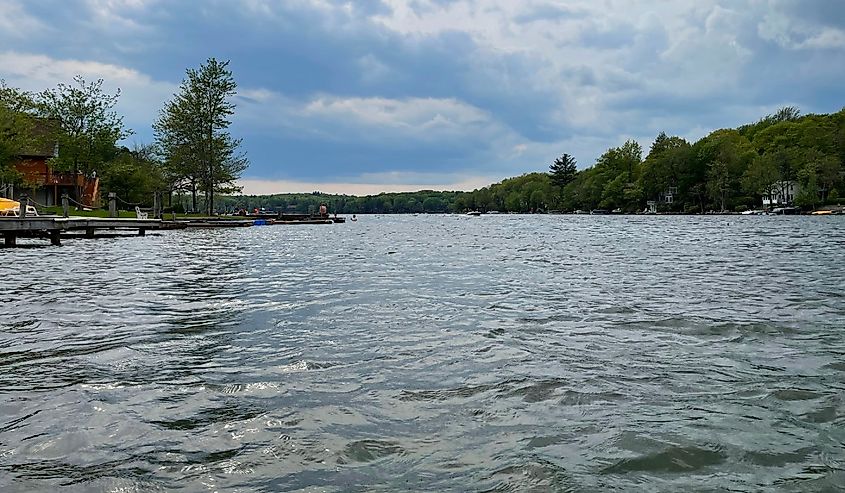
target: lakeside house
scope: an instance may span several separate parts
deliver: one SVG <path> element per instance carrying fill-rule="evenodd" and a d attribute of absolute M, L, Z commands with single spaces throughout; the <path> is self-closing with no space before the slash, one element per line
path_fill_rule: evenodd
<path fill-rule="evenodd" d="M 0 197 L 17 199 L 21 193 L 27 193 L 32 200 L 45 206 L 61 205 L 61 196 L 66 193 L 72 197 L 76 195 L 77 186 L 82 195 L 75 200 L 89 207 L 95 207 L 99 202 L 99 180 L 96 176 L 88 177 L 81 173 L 56 173 L 49 161 L 58 156 L 59 148 L 57 141 L 49 136 L 53 133 L 55 122 L 48 120 L 40 119 L 34 124 L 35 144 L 18 156 L 12 166 L 22 179 L 17 183 L 0 183 Z"/>
<path fill-rule="evenodd" d="M 789 181 L 779 181 L 772 184 L 768 194 L 764 194 L 762 198 L 762 206 L 792 205 L 799 191 L 799 186 L 797 182 L 791 180 Z"/>
<path fill-rule="evenodd" d="M 659 202 L 666 204 L 672 204 L 674 201 L 674 196 L 678 194 L 678 187 L 674 186 L 669 186 L 664 189 L 664 191 L 659 194 Z"/>

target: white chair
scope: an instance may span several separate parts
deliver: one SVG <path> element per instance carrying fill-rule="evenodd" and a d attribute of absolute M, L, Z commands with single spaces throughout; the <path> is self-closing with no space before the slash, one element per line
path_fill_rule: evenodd
<path fill-rule="evenodd" d="M 16 207 L 11 209 L 4 209 L 0 210 L 0 217 L 20 217 L 20 207 Z M 35 217 L 39 216 L 36 208 L 28 204 L 26 208 L 28 218 L 29 217 Z"/>
<path fill-rule="evenodd" d="M 141 212 L 141 211 L 139 206 L 135 206 L 136 217 L 137 219 L 146 220 L 148 219 L 148 213 L 144 212 Z"/>

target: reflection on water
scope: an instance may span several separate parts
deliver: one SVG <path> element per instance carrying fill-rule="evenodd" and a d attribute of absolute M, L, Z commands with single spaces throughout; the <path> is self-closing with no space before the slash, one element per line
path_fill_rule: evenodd
<path fill-rule="evenodd" d="M 0 249 L 0 491 L 125 491 L 434 491 L 755 490 L 818 491 L 845 485 L 845 247 L 845 223 L 839 217 L 597 217 L 500 215 L 475 218 L 462 216 L 370 216 L 346 225 L 173 232 L 144 237 L 72 241 L 62 248 Z"/>

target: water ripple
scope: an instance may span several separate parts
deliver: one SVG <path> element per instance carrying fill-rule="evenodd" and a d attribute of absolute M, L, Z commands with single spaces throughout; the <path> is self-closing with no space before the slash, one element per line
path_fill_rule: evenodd
<path fill-rule="evenodd" d="M 134 238 L 75 240 L 60 248 L 0 249 L 0 491 L 134 491 L 679 491 L 835 490 L 845 483 L 845 294 L 843 219 L 806 217 L 424 216 L 366 216 L 346 225 L 168 232 Z"/>

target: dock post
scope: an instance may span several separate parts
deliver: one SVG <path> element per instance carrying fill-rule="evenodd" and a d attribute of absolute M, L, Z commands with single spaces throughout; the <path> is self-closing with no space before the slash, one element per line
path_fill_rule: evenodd
<path fill-rule="evenodd" d="M 13 231 L 6 231 L 8 232 L 4 232 L 4 243 L 6 247 L 14 247 L 16 244 L 16 233 Z"/>
<path fill-rule="evenodd" d="M 51 244 L 55 246 L 61 246 L 60 234 L 60 230 L 50 230 L 49 232 L 49 236 Z"/>
<path fill-rule="evenodd" d="M 117 218 L 116 196 L 116 192 L 108 192 L 109 210 L 109 218 Z"/>
<path fill-rule="evenodd" d="M 153 218 L 156 219 L 161 219 L 161 192 L 155 191 L 154 193 Z"/>
<path fill-rule="evenodd" d="M 26 217 L 27 209 L 28 202 L 29 202 L 27 194 L 21 194 L 19 201 L 20 205 L 19 206 L 20 210 L 19 211 L 19 217 L 22 219 Z"/>
<path fill-rule="evenodd" d="M 89 227 L 85 229 L 85 237 L 88 238 L 94 238 L 95 236 L 95 228 L 91 227 Z"/>
<path fill-rule="evenodd" d="M 144 228 L 139 228 L 138 236 L 145 236 L 145 233 L 146 229 Z"/>
<path fill-rule="evenodd" d="M 67 218 L 69 215 L 69 198 L 67 193 L 63 193 L 61 197 L 62 208 L 63 212 L 63 217 Z"/>

